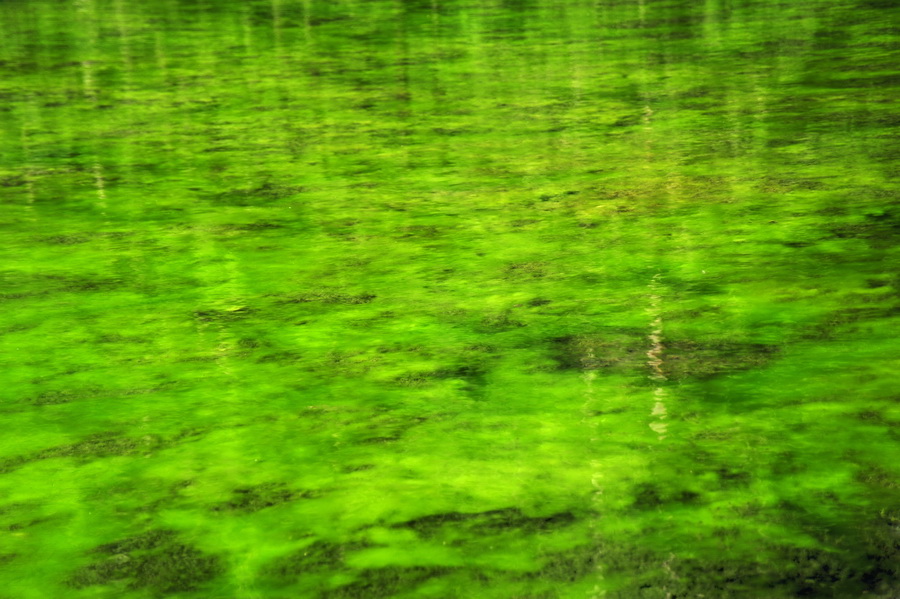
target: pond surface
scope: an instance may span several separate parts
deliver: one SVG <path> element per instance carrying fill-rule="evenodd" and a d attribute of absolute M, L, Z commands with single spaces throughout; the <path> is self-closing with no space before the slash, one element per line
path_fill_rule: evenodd
<path fill-rule="evenodd" d="M 9 0 L 0 3 L 0 361 L 0 599 L 229 599 L 382 598 L 494 599 L 896 597 L 900 594 L 898 311 L 898 7 L 892 0 Z"/>

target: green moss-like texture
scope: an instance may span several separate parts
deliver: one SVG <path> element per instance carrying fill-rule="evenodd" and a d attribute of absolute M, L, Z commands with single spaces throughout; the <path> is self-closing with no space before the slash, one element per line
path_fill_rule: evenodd
<path fill-rule="evenodd" d="M 900 211 L 897 180 L 898 7 L 882 0 L 32 0 L 0 2 L 0 567 L 0 599 L 414 599 L 686 599 L 893 598 L 900 596 L 897 365 Z"/>

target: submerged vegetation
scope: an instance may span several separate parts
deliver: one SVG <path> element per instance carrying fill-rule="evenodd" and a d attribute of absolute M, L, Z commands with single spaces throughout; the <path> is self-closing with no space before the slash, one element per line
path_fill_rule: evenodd
<path fill-rule="evenodd" d="M 897 366 L 898 274 L 897 8 L 882 0 L 366 0 L 37 0 L 0 2 L 0 361 L 0 599 L 312 598 L 679 599 L 894 598 L 900 593 Z"/>

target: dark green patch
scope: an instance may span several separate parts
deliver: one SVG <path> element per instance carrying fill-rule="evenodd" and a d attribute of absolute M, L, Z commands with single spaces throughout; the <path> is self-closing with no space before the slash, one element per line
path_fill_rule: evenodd
<path fill-rule="evenodd" d="M 485 316 L 475 324 L 474 328 L 476 332 L 489 334 L 492 333 L 500 333 L 510 331 L 527 325 L 513 317 L 508 311 L 502 312 Z"/>
<path fill-rule="evenodd" d="M 505 279 L 521 281 L 531 279 L 540 279 L 547 276 L 547 264 L 542 262 L 523 262 L 510 264 L 503 268 L 503 275 Z"/>
<path fill-rule="evenodd" d="M 219 225 L 218 229 L 222 231 L 257 232 L 284 229 L 289 225 L 277 222 L 258 221 L 260 222 L 237 224 L 227 224 Z"/>
<path fill-rule="evenodd" d="M 85 243 L 90 241 L 90 237 L 86 235 L 79 235 L 58 235 L 43 237 L 38 240 L 42 243 L 53 245 L 76 245 Z"/>
<path fill-rule="evenodd" d="M 263 206 L 288 198 L 292 197 L 305 191 L 304 186 L 288 185 L 283 185 L 270 182 L 266 182 L 254 187 L 236 189 L 209 196 L 210 203 L 223 206 Z"/>
<path fill-rule="evenodd" d="M 669 504 L 691 504 L 698 503 L 701 497 L 699 494 L 693 491 L 681 489 L 666 489 L 659 485 L 652 483 L 641 483 L 636 485 L 633 492 L 634 498 L 632 505 L 635 509 L 642 510 L 646 510 L 657 509 Z"/>
<path fill-rule="evenodd" d="M 251 316 L 254 312 L 254 310 L 245 306 L 241 306 L 227 309 L 207 309 L 194 311 L 193 315 L 195 319 L 201 322 L 228 322 L 240 320 Z"/>
<path fill-rule="evenodd" d="M 284 300 L 285 303 L 305 303 L 318 302 L 326 304 L 366 304 L 371 302 L 378 297 L 374 294 L 368 293 L 349 294 L 336 291 L 326 290 L 320 290 L 291 296 Z"/>
<path fill-rule="evenodd" d="M 617 330 L 594 335 L 573 335 L 553 338 L 549 340 L 550 354 L 561 370 L 615 370 L 624 371 L 645 369 L 647 358 L 645 353 L 649 348 L 646 331 L 641 329 Z"/>
<path fill-rule="evenodd" d="M 552 300 L 544 298 L 533 298 L 526 303 L 530 307 L 538 307 L 550 304 Z"/>
<path fill-rule="evenodd" d="M 425 386 L 441 380 L 450 379 L 458 379 L 466 382 L 468 390 L 472 392 L 478 392 L 486 383 L 487 367 L 483 364 L 474 362 L 424 371 L 418 371 L 406 373 L 396 376 L 392 381 L 395 385 L 406 387 L 416 387 Z"/>
<path fill-rule="evenodd" d="M 724 341 L 712 341 L 706 342 L 664 339 L 663 364 L 661 368 L 666 377 L 675 381 L 689 378 L 702 379 L 764 366 L 777 359 L 781 348 L 778 346 L 753 343 L 743 343 Z"/>
<path fill-rule="evenodd" d="M 109 556 L 104 559 L 79 568 L 67 580 L 68 585 L 77 589 L 98 585 L 106 585 L 125 582 L 128 589 L 148 589 L 157 596 L 198 590 L 201 586 L 215 578 L 223 569 L 218 557 L 205 553 L 192 546 L 178 542 L 176 534 L 171 531 L 161 530 L 147 533 L 97 547 L 89 553 Z"/>
<path fill-rule="evenodd" d="M 169 544 L 175 541 L 177 535 L 174 531 L 168 530 L 153 530 L 145 533 L 110 543 L 105 544 L 98 546 L 91 550 L 91 553 L 97 553 L 109 555 L 113 555 L 153 549 Z"/>
<path fill-rule="evenodd" d="M 737 371 L 764 366 L 776 358 L 780 350 L 778 346 L 759 344 L 718 341 L 705 342 L 678 340 L 668 340 L 663 337 L 662 363 L 660 367 L 665 377 L 676 381 L 691 378 L 702 379 Z M 626 372 L 649 371 L 647 354 L 652 344 L 646 331 L 633 330 L 630 334 L 615 332 L 599 335 L 570 336 L 551 339 L 552 356 L 561 369 L 584 369 Z"/>
<path fill-rule="evenodd" d="M 140 438 L 126 437 L 111 433 L 98 433 L 76 443 L 49 448 L 30 454 L 12 457 L 0 462 L 0 473 L 13 470 L 31 462 L 47 459 L 60 458 L 74 458 L 80 460 L 87 460 L 117 456 L 138 455 L 149 455 L 166 445 L 162 439 L 156 436 L 147 435 Z"/>
<path fill-rule="evenodd" d="M 541 569 L 528 573 L 524 578 L 572 583 L 592 574 L 596 574 L 601 563 L 599 547 L 594 545 L 583 545 L 566 550 L 547 554 L 543 556 Z"/>
<path fill-rule="evenodd" d="M 315 491 L 303 490 L 294 490 L 282 483 L 268 483 L 260 485 L 236 489 L 233 492 L 233 496 L 230 500 L 212 507 L 212 511 L 233 511 L 249 513 L 297 500 L 314 498 L 320 496 Z"/>
<path fill-rule="evenodd" d="M 509 530 L 530 533 L 568 526 L 576 521 L 576 516 L 570 512 L 562 512 L 546 516 L 527 516 L 517 508 L 505 508 L 503 509 L 472 513 L 452 512 L 429 515 L 393 525 L 394 528 L 408 528 L 425 537 L 433 536 L 444 527 L 468 530 L 478 535 L 492 534 Z"/>
<path fill-rule="evenodd" d="M 96 397 L 104 393 L 104 390 L 98 387 L 89 387 L 76 390 L 69 389 L 45 391 L 35 396 L 25 399 L 26 403 L 38 406 L 63 404 L 82 399 Z"/>
<path fill-rule="evenodd" d="M 323 599 L 372 599 L 392 597 L 399 593 L 413 589 L 428 580 L 452 572 L 452 568 L 438 567 L 389 567 L 364 570 L 356 574 L 356 580 L 349 584 L 324 592 L 319 596 Z"/>
<path fill-rule="evenodd" d="M 341 544 L 322 540 L 317 540 L 302 548 L 289 554 L 275 559 L 263 569 L 265 574 L 280 579 L 291 579 L 304 574 L 328 569 L 333 570 L 343 567 L 345 558 L 348 554 L 368 547 L 368 543 L 353 541 Z"/>

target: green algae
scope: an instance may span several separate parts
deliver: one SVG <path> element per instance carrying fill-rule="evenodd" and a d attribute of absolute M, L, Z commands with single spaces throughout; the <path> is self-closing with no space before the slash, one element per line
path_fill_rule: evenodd
<path fill-rule="evenodd" d="M 897 262 L 897 8 L 883 0 L 756 1 L 322 0 L 217 1 L 43 0 L 0 4 L 0 305 L 1 413 L 7 433 L 0 443 L 0 596 L 18 599 L 192 597 L 672 598 L 894 597 L 900 589 L 896 396 Z"/>

